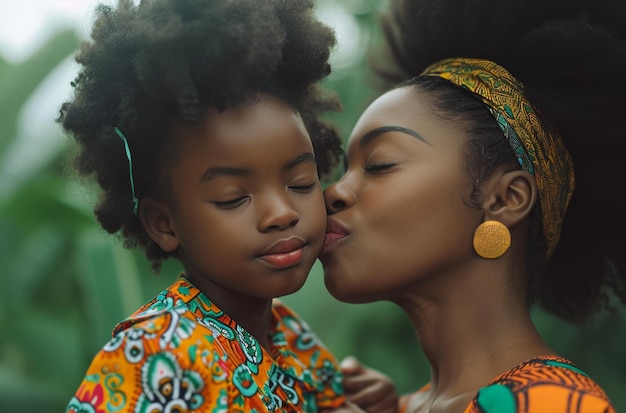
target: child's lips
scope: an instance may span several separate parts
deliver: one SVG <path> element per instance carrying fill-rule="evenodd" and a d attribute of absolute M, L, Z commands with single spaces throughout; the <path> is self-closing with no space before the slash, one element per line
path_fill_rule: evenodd
<path fill-rule="evenodd" d="M 258 258 L 273 267 L 279 269 L 286 268 L 299 264 L 304 255 L 304 251 L 307 243 L 302 239 L 298 237 L 293 237 L 288 239 L 280 240 L 271 245 L 265 252 L 258 256 Z"/>
<path fill-rule="evenodd" d="M 286 268 L 291 267 L 298 264 L 302 259 L 304 255 L 304 247 L 285 253 L 280 253 L 263 255 L 259 257 L 262 260 L 274 267 L 279 268 Z"/>

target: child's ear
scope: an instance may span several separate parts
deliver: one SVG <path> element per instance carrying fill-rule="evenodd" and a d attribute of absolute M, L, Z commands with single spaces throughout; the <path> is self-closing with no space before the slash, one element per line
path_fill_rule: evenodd
<path fill-rule="evenodd" d="M 488 186 L 489 190 L 485 194 L 483 206 L 486 220 L 495 220 L 501 222 L 510 228 L 521 221 L 529 215 L 538 199 L 538 193 L 536 183 L 534 177 L 528 172 L 521 170 L 509 170 L 495 176 Z"/>
<path fill-rule="evenodd" d="M 166 252 L 174 252 L 178 247 L 179 243 L 173 226 L 172 215 L 169 207 L 163 202 L 155 200 L 151 198 L 145 198 L 141 200 L 139 208 L 139 218 L 145 230 L 152 240 L 159 245 L 162 250 Z"/>

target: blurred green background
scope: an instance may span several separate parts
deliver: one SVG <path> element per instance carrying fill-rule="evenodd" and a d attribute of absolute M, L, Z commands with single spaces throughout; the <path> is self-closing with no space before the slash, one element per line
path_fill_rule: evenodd
<path fill-rule="evenodd" d="M 0 412 L 61 412 L 78 385 L 91 358 L 109 337 L 112 327 L 171 282 L 181 270 L 177 262 L 167 262 L 160 276 L 153 274 L 142 254 L 123 249 L 120 242 L 97 227 L 90 208 L 92 195 L 67 167 L 71 147 L 53 121 L 55 113 L 40 114 L 36 108 L 46 96 L 50 83 L 61 82 L 65 92 L 50 107 L 57 108 L 70 92 L 69 82 L 77 70 L 75 65 L 70 76 L 57 74 L 60 66 L 67 67 L 82 35 L 71 28 L 48 34 L 36 51 L 18 62 L 0 58 L 0 247 Z M 324 290 L 321 267 L 317 262 L 304 289 L 283 299 L 300 313 L 337 356 L 355 355 L 368 364 L 385 372 L 395 380 L 401 393 L 423 385 L 428 379 L 429 371 L 407 319 L 399 309 L 388 303 L 350 305 L 337 302 Z M 325 85 L 338 92 L 345 110 L 331 118 L 346 137 L 358 115 L 378 92 L 368 67 L 366 50 L 373 50 L 380 41 L 376 17 L 382 3 L 377 0 L 354 0 L 342 2 L 323 0 L 318 13 L 337 30 L 340 45 L 333 56 L 334 72 Z M 561 354 L 572 359 L 606 389 L 618 411 L 626 411 L 626 328 L 626 311 L 622 309 L 616 313 L 600 315 L 582 328 L 567 324 L 536 310 L 533 314 L 543 336 Z"/>

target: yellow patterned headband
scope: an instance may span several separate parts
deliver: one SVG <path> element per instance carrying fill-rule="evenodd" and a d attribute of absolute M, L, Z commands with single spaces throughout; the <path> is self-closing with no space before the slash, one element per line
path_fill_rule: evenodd
<path fill-rule="evenodd" d="M 574 170 L 570 156 L 557 132 L 549 129 L 541 123 L 538 112 L 523 95 L 523 85 L 504 68 L 488 60 L 461 58 L 441 60 L 427 68 L 421 75 L 440 77 L 475 94 L 488 106 L 515 152 L 522 169 L 534 175 L 537 184 L 543 219 L 543 232 L 547 247 L 546 258 L 551 256 L 558 242 L 565 214 L 574 189 Z"/>

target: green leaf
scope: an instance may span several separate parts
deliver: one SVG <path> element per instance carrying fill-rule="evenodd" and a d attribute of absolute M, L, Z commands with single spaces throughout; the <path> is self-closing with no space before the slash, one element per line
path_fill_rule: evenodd
<path fill-rule="evenodd" d="M 94 352 L 110 339 L 113 327 L 120 321 L 132 314 L 143 302 L 138 272 L 131 253 L 123 248 L 114 238 L 102 232 L 89 232 L 82 236 L 76 252 L 76 263 L 83 294 L 83 301 L 91 333 L 90 347 Z"/>
<path fill-rule="evenodd" d="M 0 115 L 0 154 L 5 149 L 8 143 L 15 135 L 18 115 L 22 107 L 35 89 L 53 68 L 77 48 L 78 38 L 74 31 L 62 31 L 53 36 L 49 41 L 24 63 L 17 65 L 8 65 L 5 61 L 0 67 L 0 106 L 1 110 Z"/>
<path fill-rule="evenodd" d="M 2 411 L 11 412 L 57 413 L 63 411 L 66 405 L 69 400 L 63 400 L 66 396 L 57 388 L 51 384 L 23 376 L 19 371 L 8 369 L 0 365 L 0 406 L 2 406 Z"/>
<path fill-rule="evenodd" d="M 23 239 L 15 251 L 14 255 L 4 265 L 11 277 L 11 282 L 2 293 L 3 298 L 6 302 L 23 303 L 34 298 L 35 291 L 49 274 L 50 268 L 54 268 L 63 255 L 62 254 L 68 244 L 67 235 L 52 224 L 41 228 Z"/>

